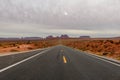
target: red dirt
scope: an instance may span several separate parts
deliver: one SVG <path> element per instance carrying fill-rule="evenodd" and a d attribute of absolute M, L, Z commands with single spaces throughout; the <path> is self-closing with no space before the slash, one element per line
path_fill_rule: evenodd
<path fill-rule="evenodd" d="M 71 47 L 84 51 L 91 52 L 91 53 L 103 56 L 109 57 L 120 60 L 120 40 L 115 39 L 111 40 L 113 39 L 106 40 L 108 39 L 100 39 L 102 40 L 96 39 L 85 39 L 87 40 L 81 39 L 47 39 L 49 40 L 33 41 L 6 41 L 0 42 L 0 52 L 1 54 L 5 53 L 4 54 L 8 52 L 13 52 L 24 51 L 36 49 L 41 48 L 45 48 L 50 46 L 54 46 L 60 44 L 61 44 Z"/>
<path fill-rule="evenodd" d="M 63 43 L 67 46 L 69 46 L 74 48 L 79 49 L 83 51 L 86 51 L 91 52 L 95 54 L 97 54 L 103 56 L 114 58 L 120 60 L 120 40 L 80 40 L 76 41 L 70 41 Z"/>

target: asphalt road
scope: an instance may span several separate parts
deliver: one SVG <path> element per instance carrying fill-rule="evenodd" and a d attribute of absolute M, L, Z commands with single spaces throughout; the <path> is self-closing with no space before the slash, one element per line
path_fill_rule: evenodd
<path fill-rule="evenodd" d="M 20 64 L 15 65 L 12 67 L 10 67 L 0 72 L 0 80 L 120 80 L 120 68 L 119 64 L 118 66 L 103 60 L 97 58 L 93 56 L 90 56 L 84 53 L 85 52 L 80 52 L 71 48 L 67 47 L 60 45 L 62 46 L 56 46 L 52 48 L 50 48 L 45 51 L 40 52 L 36 55 L 19 63 Z"/>
<path fill-rule="evenodd" d="M 10 55 L 2 56 L 0 56 L 0 69 L 4 68 L 15 63 L 20 61 L 24 59 L 34 55 L 38 53 L 47 49 L 47 48 L 43 49 L 27 52 L 19 53 L 18 53 Z"/>

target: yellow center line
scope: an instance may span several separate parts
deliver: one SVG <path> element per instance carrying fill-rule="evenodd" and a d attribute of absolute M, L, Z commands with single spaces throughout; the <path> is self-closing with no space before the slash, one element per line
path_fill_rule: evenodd
<path fill-rule="evenodd" d="M 64 63 L 67 63 L 66 57 L 64 55 L 63 58 Z"/>

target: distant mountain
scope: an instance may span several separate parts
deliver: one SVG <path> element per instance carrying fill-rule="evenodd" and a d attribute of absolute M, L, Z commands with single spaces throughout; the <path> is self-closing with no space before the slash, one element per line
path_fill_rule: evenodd
<path fill-rule="evenodd" d="M 2 38 L 1 36 L 0 41 L 9 41 L 14 40 L 12 41 L 19 40 L 43 40 L 45 38 L 39 37 L 29 37 L 15 38 Z M 65 34 L 66 35 L 63 35 L 55 37 L 51 35 L 46 37 L 45 39 L 69 39 L 73 37 L 69 37 L 69 36 Z M 74 38 L 85 39 L 120 39 L 120 37 L 116 37 L 104 38 L 92 38 L 89 36 L 79 36 L 81 37 L 76 37 Z"/>
<path fill-rule="evenodd" d="M 46 39 L 51 39 L 55 38 L 51 35 L 49 36 L 47 36 Z"/>
<path fill-rule="evenodd" d="M 60 38 L 71 38 L 69 36 L 65 34 L 66 35 L 61 35 Z"/>
<path fill-rule="evenodd" d="M 44 38 L 39 37 L 25 37 L 20 39 L 25 40 L 40 40 Z"/>
<path fill-rule="evenodd" d="M 80 36 L 80 38 L 92 38 L 89 36 Z"/>
<path fill-rule="evenodd" d="M 54 37 L 51 35 L 46 37 L 46 39 L 54 39 L 65 38 L 66 39 L 67 38 L 71 38 L 69 36 L 65 34 L 66 35 L 62 35 L 60 36 Z"/>
<path fill-rule="evenodd" d="M 114 37 L 114 39 L 120 39 L 120 37 Z"/>
<path fill-rule="evenodd" d="M 20 38 L 0 38 L 0 41 L 4 41 L 11 40 L 20 40 Z"/>
<path fill-rule="evenodd" d="M 0 38 L 0 41 L 4 41 L 15 40 L 40 40 L 44 38 L 38 37 L 23 37 L 21 38 Z"/>

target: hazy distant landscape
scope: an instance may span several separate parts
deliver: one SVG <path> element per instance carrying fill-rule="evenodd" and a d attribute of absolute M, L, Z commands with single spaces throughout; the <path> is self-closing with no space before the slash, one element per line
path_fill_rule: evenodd
<path fill-rule="evenodd" d="M 75 49 L 81 50 L 86 52 L 96 54 L 102 56 L 104 56 L 112 58 L 119 60 L 120 60 L 120 39 L 119 37 L 109 38 L 92 38 L 89 36 L 80 36 L 79 38 L 75 38 L 74 36 L 74 38 L 70 37 L 67 35 L 62 35 L 59 37 L 54 37 L 51 35 L 52 36 L 48 36 L 45 38 L 37 37 L 33 37 L 17 38 L 1 38 L 0 41 L 0 54 L 4 54 L 8 53 L 10 54 L 12 52 L 16 52 L 27 51 L 36 49 L 45 48 L 58 45 L 63 45 L 71 47 Z"/>

